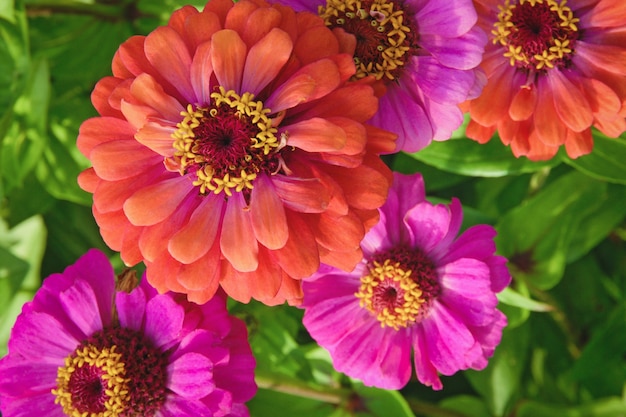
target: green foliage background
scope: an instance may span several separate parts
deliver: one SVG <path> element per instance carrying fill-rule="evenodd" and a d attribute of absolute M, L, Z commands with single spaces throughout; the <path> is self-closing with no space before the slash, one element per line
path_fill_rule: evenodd
<path fill-rule="evenodd" d="M 562 154 L 548 162 L 538 163 L 515 158 L 496 139 L 483 146 L 464 138 L 462 128 L 451 141 L 435 143 L 417 154 L 388 156 L 386 160 L 396 171 L 424 174 L 429 199 L 447 202 L 452 196 L 460 197 L 465 209 L 465 227 L 478 223 L 495 224 L 499 254 L 509 257 L 514 284 L 500 295 L 501 306 L 510 320 L 501 344 L 485 372 L 470 371 L 443 378 L 444 390 L 436 393 L 414 381 L 399 393 L 368 388 L 333 371 L 328 355 L 312 341 L 300 323 L 302 311 L 288 307 L 269 308 L 257 303 L 231 305 L 232 312 L 247 321 L 258 366 L 259 393 L 249 404 L 253 416 L 341 417 L 346 416 L 515 417 L 617 417 L 626 415 L 626 138 L 610 139 L 595 132 L 595 150 L 589 155 L 572 161 Z M 10 330 L 23 304 L 31 298 L 45 276 L 62 270 L 93 246 L 108 252 L 118 272 L 124 267 L 118 257 L 104 246 L 91 213 L 91 196 L 78 188 L 75 177 L 89 164 L 74 146 L 81 121 L 95 115 L 89 96 L 97 79 L 110 74 L 110 61 L 119 44 L 133 34 L 145 34 L 166 21 L 172 10 L 188 2 L 184 0 L 0 0 L 0 356 L 4 355 Z"/>

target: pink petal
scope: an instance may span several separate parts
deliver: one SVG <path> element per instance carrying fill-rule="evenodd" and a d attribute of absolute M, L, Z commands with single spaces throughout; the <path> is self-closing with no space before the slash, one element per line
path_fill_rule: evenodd
<path fill-rule="evenodd" d="M 141 189 L 132 195 L 124 204 L 124 212 L 131 223 L 137 226 L 148 226 L 153 225 L 162 221 L 172 214 L 183 200 L 193 189 L 189 178 L 177 175 L 174 177 L 163 180 L 157 183 Z"/>
<path fill-rule="evenodd" d="M 237 270 L 241 272 L 248 272 L 256 270 L 258 266 L 258 244 L 254 235 L 254 231 L 246 203 L 241 193 L 237 193 L 229 198 L 224 216 L 223 224 L 220 239 L 220 245 L 224 256 L 232 265 Z"/>
<path fill-rule="evenodd" d="M 284 247 L 287 241 L 289 234 L 284 208 L 281 201 L 274 188 L 272 181 L 267 175 L 263 174 L 257 177 L 254 181 L 254 187 L 251 193 L 250 210 L 250 218 L 256 239 L 267 248 L 272 250 Z"/>
<path fill-rule="evenodd" d="M 424 202 L 418 204 L 407 212 L 405 216 L 404 221 L 411 235 L 411 244 L 419 248 L 426 253 L 430 252 L 436 245 L 438 245 L 448 232 L 451 220 L 451 214 L 447 206 L 442 204 L 434 205 L 428 202 Z"/>
<path fill-rule="evenodd" d="M 73 337 L 59 320 L 45 313 L 37 312 L 33 312 L 27 315 L 20 315 L 17 319 L 12 331 L 11 338 L 9 342 L 9 350 L 26 358 L 40 363 L 61 365 L 64 358 L 74 351 L 80 342 L 77 338 Z M 83 335 L 85 334 L 76 336 L 86 337 L 90 335 Z"/>
<path fill-rule="evenodd" d="M 168 295 L 159 295 L 149 300 L 146 305 L 145 324 L 144 333 L 157 349 L 166 350 L 170 348 L 171 344 L 179 339 L 185 315 L 183 307 L 179 305 Z"/>
<path fill-rule="evenodd" d="M 428 354 L 427 345 L 428 335 L 425 334 L 422 326 L 414 326 L 413 331 L 412 340 L 414 356 L 414 363 L 418 380 L 423 384 L 431 387 L 435 390 L 441 390 L 443 387 L 436 368 L 434 367 Z"/>
<path fill-rule="evenodd" d="M 119 320 L 121 327 L 131 329 L 137 331 L 141 331 L 144 320 L 146 305 L 146 296 L 144 292 L 141 288 L 136 288 L 130 294 L 122 291 L 116 293 L 116 303 Z"/>

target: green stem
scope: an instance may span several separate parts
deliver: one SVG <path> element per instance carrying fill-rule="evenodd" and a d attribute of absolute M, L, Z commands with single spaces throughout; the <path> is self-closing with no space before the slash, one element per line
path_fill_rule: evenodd
<path fill-rule="evenodd" d="M 48 15 L 56 13 L 73 14 L 86 15 L 99 17 L 108 20 L 127 20 L 129 17 L 129 11 L 134 10 L 133 3 L 124 1 L 113 4 L 86 3 L 73 0 L 31 0 L 26 3 L 26 8 L 29 15 Z"/>
<path fill-rule="evenodd" d="M 296 396 L 325 402 L 333 404 L 340 404 L 345 402 L 353 392 L 344 388 L 324 387 L 313 387 L 300 381 L 281 375 L 265 373 L 257 371 L 255 380 L 259 388 L 271 390 Z"/>

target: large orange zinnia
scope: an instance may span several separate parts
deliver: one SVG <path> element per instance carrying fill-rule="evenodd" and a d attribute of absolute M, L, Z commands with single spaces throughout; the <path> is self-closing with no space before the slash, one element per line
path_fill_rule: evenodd
<path fill-rule="evenodd" d="M 377 218 L 377 208 L 384 203 L 392 175 L 376 154 L 394 149 L 394 135 L 363 124 L 377 111 L 377 98 L 367 82 L 347 83 L 355 71 L 351 55 L 340 53 L 337 39 L 319 16 L 257 1 L 211 0 L 202 12 L 187 6 L 175 12 L 167 24 L 146 36 L 133 36 L 118 49 L 112 64 L 113 76 L 102 79 L 96 86 L 91 99 L 101 116 L 83 122 L 77 145 L 94 165 L 78 178 L 82 188 L 94 194 L 93 213 L 106 243 L 130 265 L 145 261 L 148 281 L 160 291 L 171 290 L 188 294 L 190 300 L 201 303 L 211 298 L 220 284 L 231 297 L 246 302 L 253 298 L 268 304 L 299 301 L 301 294 L 300 279 L 317 271 L 320 261 L 350 270 L 362 258 L 358 244 Z"/>
<path fill-rule="evenodd" d="M 626 128 L 626 3 L 622 0 L 474 0 L 479 16 L 479 23 L 491 36 L 482 65 L 488 76 L 488 82 L 481 96 L 470 103 L 471 120 L 466 134 L 480 142 L 487 142 L 497 129 L 503 143 L 509 145 L 516 156 L 524 155 L 533 160 L 550 159 L 563 144 L 568 155 L 573 158 L 590 153 L 593 147 L 591 125 L 611 137 L 619 136 Z"/>

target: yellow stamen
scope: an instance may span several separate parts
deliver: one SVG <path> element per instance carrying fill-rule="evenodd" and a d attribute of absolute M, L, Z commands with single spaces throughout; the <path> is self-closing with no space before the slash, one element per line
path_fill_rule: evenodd
<path fill-rule="evenodd" d="M 375 261 L 370 267 L 369 274 L 361 277 L 361 285 L 355 296 L 360 299 L 360 306 L 371 312 L 381 323 L 382 327 L 388 326 L 397 330 L 402 327 L 407 327 L 417 321 L 426 300 L 422 297 L 423 293 L 419 286 L 411 277 L 411 270 L 403 270 L 398 262 L 393 264 L 390 260 L 385 260 L 382 264 Z M 385 306 L 380 297 L 384 296 L 385 288 L 393 288 L 397 297 L 394 301 L 396 305 L 393 309 Z"/>
<path fill-rule="evenodd" d="M 70 417 L 118 417 L 125 411 L 129 398 L 128 384 L 129 379 L 125 378 L 125 365 L 121 354 L 116 352 L 116 346 L 100 349 L 90 345 L 77 350 L 71 355 L 66 358 L 64 366 L 59 367 L 57 375 L 57 388 L 52 390 L 52 394 L 56 396 L 55 403 L 61 405 L 65 414 Z M 95 367 L 105 372 L 99 377 L 106 382 L 105 393 L 108 398 L 104 403 L 105 410 L 99 413 L 80 411 L 75 408 L 72 394 L 69 389 L 69 384 L 74 371 L 85 366 Z"/>

